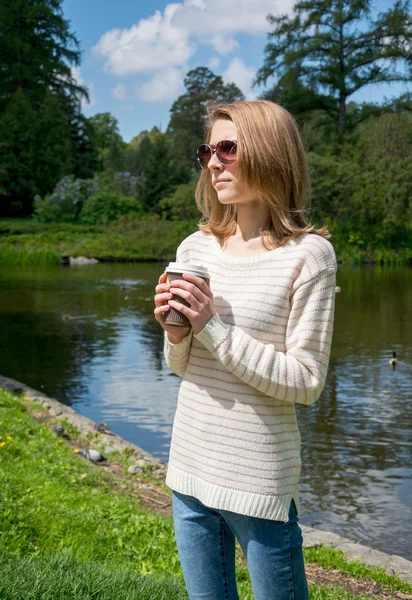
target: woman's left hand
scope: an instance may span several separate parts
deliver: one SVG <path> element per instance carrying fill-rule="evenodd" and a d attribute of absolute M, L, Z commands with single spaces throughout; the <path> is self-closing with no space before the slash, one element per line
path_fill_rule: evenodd
<path fill-rule="evenodd" d="M 170 293 L 180 296 L 190 305 L 190 308 L 174 300 L 167 301 L 172 307 L 181 312 L 188 318 L 192 326 L 194 333 L 199 333 L 207 323 L 216 313 L 213 294 L 208 284 L 204 279 L 191 274 L 183 274 L 184 280 L 175 280 L 171 281 Z"/>

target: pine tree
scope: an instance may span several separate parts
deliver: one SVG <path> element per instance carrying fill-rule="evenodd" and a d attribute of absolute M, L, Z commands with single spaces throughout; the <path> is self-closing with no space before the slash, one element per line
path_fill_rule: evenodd
<path fill-rule="evenodd" d="M 0 210 L 0 214 L 4 216 L 12 216 L 28 211 L 35 194 L 39 191 L 33 173 L 37 168 L 36 145 L 37 133 L 34 113 L 30 102 L 21 90 L 17 90 L 9 103 L 5 112 L 0 117 L 0 138 L 3 142 L 0 146 L 0 187 L 2 191 Z"/>
<path fill-rule="evenodd" d="M 79 66 L 80 58 L 79 44 L 62 12 L 62 0 L 0 0 L 0 56 L 2 63 L 0 71 L 0 118 L 3 135 L 0 151 L 2 202 L 2 211 L 9 213 L 12 207 L 20 206 L 23 214 L 31 214 L 33 196 L 38 193 L 42 194 L 52 189 L 61 176 L 73 168 L 75 175 L 90 177 L 97 166 L 95 153 L 91 145 L 87 121 L 81 112 L 81 99 L 87 97 L 87 90 L 77 84 L 72 74 L 72 66 Z M 9 125 L 13 134 L 6 130 Z"/>
<path fill-rule="evenodd" d="M 0 111 L 4 110 L 7 104 L 17 89 L 21 89 L 30 101 L 34 109 L 42 102 L 47 92 L 51 91 L 59 96 L 69 96 L 78 101 L 87 96 L 87 90 L 77 84 L 72 74 L 71 66 L 78 66 L 80 62 L 79 42 L 69 28 L 69 22 L 64 19 L 61 5 L 63 0 L 0 0 L 0 56 L 2 60 L 2 68 L 0 72 Z"/>
<path fill-rule="evenodd" d="M 354 112 L 349 120 L 347 114 L 347 101 L 350 96 L 367 85 L 375 83 L 410 82 L 412 73 L 412 23 L 409 0 L 396 0 L 393 7 L 373 20 L 371 16 L 372 0 L 306 0 L 295 3 L 292 17 L 268 15 L 269 22 L 273 27 L 266 47 L 264 66 L 257 72 L 256 84 L 265 84 L 274 77 L 275 85 L 263 95 L 282 104 L 297 116 L 315 110 L 325 113 L 335 124 L 341 138 L 347 130 L 349 125 L 353 127 L 371 114 L 371 110 L 359 110 Z"/>

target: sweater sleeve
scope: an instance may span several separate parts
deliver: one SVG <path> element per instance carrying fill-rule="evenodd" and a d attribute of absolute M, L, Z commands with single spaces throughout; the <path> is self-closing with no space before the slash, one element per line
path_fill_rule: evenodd
<path fill-rule="evenodd" d="M 291 308 L 286 333 L 285 352 L 276 351 L 273 345 L 257 340 L 238 327 L 223 323 L 218 314 L 214 315 L 202 330 L 194 336 L 232 373 L 242 381 L 266 395 L 279 400 L 292 403 L 311 404 L 317 400 L 324 386 L 328 367 L 332 336 L 334 313 L 336 268 L 325 268 L 306 281 L 298 285 L 291 298 Z"/>
<path fill-rule="evenodd" d="M 164 353 L 165 361 L 169 369 L 177 375 L 183 378 L 185 372 L 189 357 L 193 335 L 193 328 L 188 335 L 178 344 L 174 344 L 169 341 L 166 331 L 164 331 Z M 188 262 L 180 260 L 183 252 L 182 243 L 178 248 L 176 254 L 176 262 Z"/>

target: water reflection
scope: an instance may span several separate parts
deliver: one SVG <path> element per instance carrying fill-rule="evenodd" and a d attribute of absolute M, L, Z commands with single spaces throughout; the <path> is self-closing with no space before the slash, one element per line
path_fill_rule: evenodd
<path fill-rule="evenodd" d="M 412 532 L 412 436 L 411 432 L 412 330 L 412 271 L 406 268 L 363 267 L 357 268 L 341 267 L 337 278 L 343 292 L 337 296 L 335 329 L 329 373 L 324 391 L 316 405 L 297 408 L 302 437 L 302 491 L 303 523 L 332 531 L 386 551 L 412 559 L 408 540 Z M 163 335 L 153 316 L 154 287 L 165 264 L 147 263 L 143 264 L 101 264 L 83 267 L 2 268 L 0 272 L 0 338 L 4 350 L 0 359 L 0 373 L 26 383 L 76 407 L 78 411 L 97 421 L 106 420 L 114 431 L 160 457 L 167 460 L 172 422 L 180 380 L 168 371 L 163 359 Z M 402 362 L 393 370 L 388 361 L 394 349 Z"/>

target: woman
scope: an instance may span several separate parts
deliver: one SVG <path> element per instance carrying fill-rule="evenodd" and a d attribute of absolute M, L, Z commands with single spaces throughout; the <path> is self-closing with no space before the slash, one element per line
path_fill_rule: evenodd
<path fill-rule="evenodd" d="M 318 399 L 326 378 L 332 335 L 335 291 L 336 260 L 326 227 L 318 230 L 306 222 L 303 211 L 309 180 L 305 153 L 294 118 L 280 106 L 267 101 L 251 101 L 216 108 L 209 114 L 207 144 L 200 145 L 197 156 L 203 168 L 196 193 L 196 201 L 204 216 L 197 232 L 184 239 L 177 251 L 177 261 L 200 263 L 209 268 L 210 288 L 203 279 L 189 274 L 167 285 L 165 272 L 160 277 L 155 296 L 155 316 L 165 331 L 165 357 L 169 368 L 182 378 L 174 424 L 166 484 L 173 490 L 173 509 L 176 539 L 182 568 L 190 599 L 215 600 L 238 599 L 235 576 L 235 538 L 239 541 L 246 558 L 256 600 L 307 600 L 308 594 L 302 551 L 302 539 L 298 521 L 299 506 L 298 485 L 301 465 L 299 432 L 296 421 L 295 403 L 310 405 Z M 189 318 L 192 328 L 169 327 L 163 320 L 170 306 L 182 311 Z M 189 308 L 171 299 L 174 294 L 189 302 Z"/>

